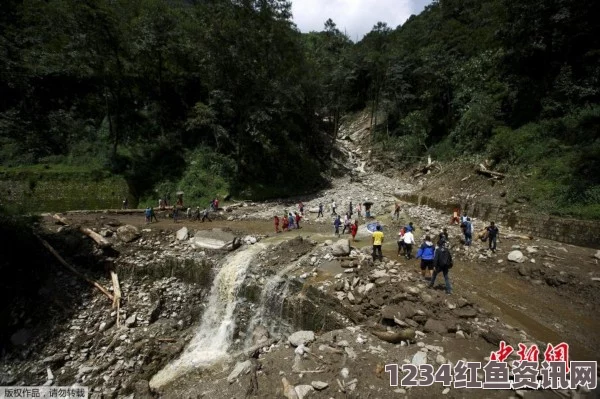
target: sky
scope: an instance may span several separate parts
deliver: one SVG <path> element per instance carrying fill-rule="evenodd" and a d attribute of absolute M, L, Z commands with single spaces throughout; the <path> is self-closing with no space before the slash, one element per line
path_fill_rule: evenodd
<path fill-rule="evenodd" d="M 380 21 L 385 22 L 393 29 L 405 22 L 413 14 L 419 14 L 431 0 L 292 0 L 293 20 L 301 32 L 322 31 L 325 22 L 329 17 L 333 20 L 339 30 L 347 33 L 350 39 L 356 42 L 362 39 L 365 34 L 369 32 L 376 23 Z"/>

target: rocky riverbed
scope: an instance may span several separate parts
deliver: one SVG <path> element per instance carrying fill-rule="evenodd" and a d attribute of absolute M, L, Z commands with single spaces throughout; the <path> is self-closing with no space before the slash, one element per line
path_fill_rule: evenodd
<path fill-rule="evenodd" d="M 497 252 L 488 251 L 485 243 L 475 240 L 469 248 L 463 244 L 459 226 L 447 224 L 450 216 L 434 209 L 401 201 L 400 219 L 391 217 L 398 195 L 419 187 L 379 174 L 360 145 L 364 128 L 350 126 L 339 142 L 339 177 L 332 179 L 330 187 L 309 196 L 258 203 L 246 201 L 227 203 L 207 223 L 185 220 L 175 223 L 160 212 L 158 223 L 146 224 L 140 214 L 92 213 L 66 214 L 70 226 L 61 226 L 48 214 L 39 225 L 42 234 L 66 261 L 114 294 L 109 269 L 118 274 L 122 296 L 118 306 L 95 288 L 48 257 L 48 274 L 37 294 L 29 298 L 16 298 L 8 305 L 5 327 L 11 337 L 1 350 L 0 385 L 88 385 L 92 398 L 201 397 L 219 398 L 272 397 L 300 398 L 481 397 L 480 390 L 455 389 L 438 383 L 428 387 L 391 386 L 387 364 L 457 364 L 460 360 L 485 363 L 502 339 L 516 348 L 519 342 L 544 348 L 547 343 L 570 342 L 572 360 L 598 360 L 599 254 L 594 250 L 526 236 L 501 225 Z M 450 272 L 454 294 L 446 296 L 439 275 L 436 289 L 429 289 L 418 272 L 418 261 L 398 257 L 395 238 L 400 227 L 411 221 L 415 224 L 417 242 L 447 227 L 456 264 Z M 357 216 L 360 226 L 356 242 L 333 236 L 330 202 L 336 201 L 338 213 L 365 201 L 373 202 L 373 220 Z M 485 397 L 594 397 L 581 389 L 551 392 L 486 390 Z M 275 234 L 271 218 L 296 209 L 299 201 L 306 206 L 300 230 Z M 373 262 L 366 223 L 376 219 L 385 229 L 384 261 Z M 88 227 L 109 242 L 111 247 L 97 248 L 77 227 Z M 319 203 L 325 204 L 325 217 L 316 218 Z M 490 221 L 474 219 L 476 232 Z"/>

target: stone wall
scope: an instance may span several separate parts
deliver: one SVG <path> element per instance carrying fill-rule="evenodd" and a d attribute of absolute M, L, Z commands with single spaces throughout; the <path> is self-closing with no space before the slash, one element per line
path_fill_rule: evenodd
<path fill-rule="evenodd" d="M 482 203 L 455 203 L 439 201 L 426 196 L 410 194 L 400 196 L 403 200 L 421 205 L 426 205 L 446 212 L 450 215 L 455 207 L 467 211 L 468 215 L 486 222 L 494 220 L 504 227 L 510 227 L 517 231 L 534 236 L 574 245 L 600 249 L 600 221 L 592 221 L 564 218 L 546 215 L 539 215 L 511 210 L 498 204 Z"/>

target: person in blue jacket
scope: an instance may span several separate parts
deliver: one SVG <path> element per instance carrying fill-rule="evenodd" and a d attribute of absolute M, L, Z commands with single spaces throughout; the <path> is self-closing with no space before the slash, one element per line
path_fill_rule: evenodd
<path fill-rule="evenodd" d="M 413 222 L 411 222 L 406 226 L 405 227 L 405 231 L 408 232 L 412 232 L 414 233 L 415 228 L 414 230 Z"/>
<path fill-rule="evenodd" d="M 421 260 L 421 273 L 424 278 L 431 278 L 433 273 L 433 263 L 435 252 L 435 247 L 429 235 L 427 235 L 424 242 L 420 247 L 417 253 L 416 258 Z"/>

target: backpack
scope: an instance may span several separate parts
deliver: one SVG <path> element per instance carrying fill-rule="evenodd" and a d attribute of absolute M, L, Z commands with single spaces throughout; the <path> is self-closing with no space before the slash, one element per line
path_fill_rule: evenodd
<path fill-rule="evenodd" d="M 438 262 L 437 266 L 441 269 L 447 268 L 448 269 L 452 268 L 453 264 L 453 261 L 449 250 L 445 248 L 440 248 L 439 251 Z"/>

